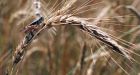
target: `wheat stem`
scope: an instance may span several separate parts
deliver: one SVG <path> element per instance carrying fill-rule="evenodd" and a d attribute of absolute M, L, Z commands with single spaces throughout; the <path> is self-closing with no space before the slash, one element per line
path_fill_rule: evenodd
<path fill-rule="evenodd" d="M 34 33 L 33 32 L 32 37 L 30 34 L 26 34 L 23 40 L 19 46 L 17 48 L 15 52 L 13 61 L 15 61 L 12 63 L 16 64 L 21 60 L 24 52 L 27 47 L 33 40 L 34 38 L 35 40 L 35 37 L 43 31 L 43 30 L 48 29 L 54 26 L 59 26 L 64 25 L 66 26 L 71 25 L 80 29 L 88 33 L 92 36 L 106 44 L 106 45 L 110 47 L 115 51 L 119 53 L 124 55 L 126 58 L 130 59 L 130 57 L 124 50 L 122 46 L 121 46 L 108 35 L 108 34 L 101 30 L 100 29 L 98 26 L 94 25 L 92 25 L 92 24 L 77 17 L 75 17 L 71 15 L 57 15 L 59 16 L 55 16 L 46 21 L 44 21 L 43 25 L 44 23 L 43 27 L 42 27 L 38 30 L 37 31 L 33 31 Z M 29 37 L 30 35 L 30 40 L 26 37 Z"/>

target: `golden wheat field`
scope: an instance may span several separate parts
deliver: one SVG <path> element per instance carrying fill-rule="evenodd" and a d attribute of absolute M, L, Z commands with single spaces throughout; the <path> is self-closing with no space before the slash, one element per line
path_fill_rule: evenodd
<path fill-rule="evenodd" d="M 140 0 L 0 0 L 0 75 L 140 75 L 140 4 Z"/>

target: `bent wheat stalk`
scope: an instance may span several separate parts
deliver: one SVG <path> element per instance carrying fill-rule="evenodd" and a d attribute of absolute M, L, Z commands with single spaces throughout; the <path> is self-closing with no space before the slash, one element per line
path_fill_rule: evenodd
<path fill-rule="evenodd" d="M 94 37 L 102 42 L 106 45 L 110 47 L 113 50 L 121 54 L 126 57 L 126 58 L 130 60 L 130 59 L 134 59 L 127 53 L 126 53 L 125 49 L 114 40 L 105 32 L 101 30 L 100 29 L 98 26 L 94 25 L 91 25 L 93 24 L 89 22 L 81 19 L 72 15 L 57 15 L 55 16 L 54 16 L 48 20 L 46 21 L 44 20 L 35 27 L 35 28 L 34 30 L 34 25 L 32 30 L 31 28 L 33 27 L 30 27 L 28 28 L 27 26 L 26 30 L 31 30 L 29 31 L 25 32 L 25 36 L 21 42 L 16 49 L 13 56 L 13 60 L 12 64 L 13 64 L 11 71 L 11 75 L 12 74 L 13 68 L 22 60 L 27 47 L 31 44 L 34 39 L 37 38 L 38 34 L 43 33 L 44 30 L 47 30 L 53 28 L 51 27 L 60 26 L 68 26 L 70 25 L 78 28 L 89 34 L 93 37 Z"/>
<path fill-rule="evenodd" d="M 48 20 L 49 21 L 45 21 L 42 23 L 42 27 L 38 28 L 38 30 L 33 30 L 32 32 L 32 36 L 30 33 L 26 33 L 26 34 L 23 40 L 16 49 L 13 57 L 13 64 L 17 64 L 22 58 L 25 51 L 25 50 L 35 37 L 43 31 L 43 30 L 51 28 L 51 27 L 64 25 L 66 26 L 71 25 L 80 29 L 86 32 L 97 39 L 101 41 L 111 48 L 115 51 L 125 56 L 126 58 L 131 59 L 131 58 L 124 50 L 122 46 L 121 46 L 108 35 L 108 34 L 101 30 L 100 29 L 98 26 L 94 25 L 92 25 L 92 24 L 77 17 L 75 17 L 71 15 L 59 15 L 54 17 L 53 17 Z"/>
<path fill-rule="evenodd" d="M 100 29 L 98 26 L 94 25 L 93 25 L 90 23 L 86 21 L 85 21 L 73 16 L 66 18 L 60 21 L 63 23 L 70 24 L 68 25 L 73 25 L 87 32 L 92 36 L 96 38 L 104 43 L 110 47 L 115 51 L 126 56 L 128 59 L 131 59 L 129 55 L 125 52 L 122 46 L 121 46 L 115 41 L 111 38 L 112 37 L 108 35 L 108 34 L 101 30 Z"/>

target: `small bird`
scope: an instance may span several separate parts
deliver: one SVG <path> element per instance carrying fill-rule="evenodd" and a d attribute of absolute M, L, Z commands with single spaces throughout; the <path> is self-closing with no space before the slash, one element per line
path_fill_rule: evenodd
<path fill-rule="evenodd" d="M 38 26 L 42 24 L 44 20 L 44 17 L 39 17 L 37 18 L 32 22 L 28 25 L 23 28 L 22 31 L 26 33 L 31 32 L 34 30 L 38 29 Z"/>
<path fill-rule="evenodd" d="M 44 21 L 44 17 L 40 17 L 36 18 L 31 24 L 28 25 L 39 25 Z"/>

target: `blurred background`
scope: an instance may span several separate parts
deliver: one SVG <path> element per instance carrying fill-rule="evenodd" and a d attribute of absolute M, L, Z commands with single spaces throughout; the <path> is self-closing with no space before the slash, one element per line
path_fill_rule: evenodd
<path fill-rule="evenodd" d="M 72 7 L 67 10 L 69 12 L 66 14 L 72 14 L 72 13 L 76 16 L 82 18 L 80 19 L 86 20 L 92 23 L 96 23 L 104 32 L 106 32 L 112 36 L 112 39 L 116 40 L 117 42 L 127 50 L 128 49 L 135 61 L 132 62 L 116 52 L 114 52 L 103 43 L 95 38 L 92 37 L 86 33 L 74 27 L 70 26 L 65 26 L 55 27 L 56 30 L 44 31 L 40 36 L 36 38 L 26 50 L 24 58 L 15 68 L 13 75 L 140 75 L 140 60 L 139 56 L 140 52 L 140 38 L 139 40 L 140 34 L 140 11 L 139 0 L 77 0 L 77 2 L 72 5 Z M 12 60 L 12 56 L 16 48 L 25 35 L 24 33 L 20 31 L 22 28 L 32 22 L 34 18 L 33 5 L 33 0 L 0 0 L 0 75 L 4 75 L 7 68 L 10 68 L 7 66 L 11 66 Z M 56 11 L 66 6 L 72 0 L 41 0 L 41 12 L 46 19 L 49 19 L 51 13 Z"/>

